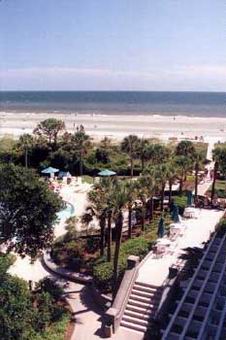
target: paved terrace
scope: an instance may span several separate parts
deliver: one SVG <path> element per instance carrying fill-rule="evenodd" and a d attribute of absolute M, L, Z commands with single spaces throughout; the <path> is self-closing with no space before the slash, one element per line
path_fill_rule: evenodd
<path fill-rule="evenodd" d="M 150 253 L 148 258 L 140 268 L 137 281 L 157 286 L 161 286 L 167 277 L 169 271 L 169 267 L 176 264 L 184 250 L 189 247 L 203 247 L 204 243 L 209 240 L 211 232 L 215 231 L 215 226 L 223 215 L 225 211 L 210 210 L 200 209 L 196 209 L 198 217 L 193 219 L 184 220 L 183 223 L 186 227 L 184 233 L 182 237 L 177 237 L 177 239 L 170 244 L 169 248 L 169 252 L 164 254 L 161 258 L 156 258 L 154 254 Z"/>

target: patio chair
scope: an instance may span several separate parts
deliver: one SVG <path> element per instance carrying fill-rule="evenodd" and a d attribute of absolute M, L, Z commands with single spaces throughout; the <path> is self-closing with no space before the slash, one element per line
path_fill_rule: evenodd
<path fill-rule="evenodd" d="M 162 245 L 157 245 L 155 251 L 155 258 L 158 259 L 163 257 L 163 256 L 166 252 L 166 247 Z"/>
<path fill-rule="evenodd" d="M 170 228 L 170 234 L 169 238 L 171 241 L 175 241 L 178 236 L 179 236 L 180 230 L 177 228 Z"/>

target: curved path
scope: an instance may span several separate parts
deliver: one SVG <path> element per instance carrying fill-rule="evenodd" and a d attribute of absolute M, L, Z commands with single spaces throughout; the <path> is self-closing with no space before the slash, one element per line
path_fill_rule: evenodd
<path fill-rule="evenodd" d="M 13 275 L 20 277 L 27 281 L 32 280 L 34 283 L 47 276 L 54 279 L 64 290 L 64 296 L 70 305 L 75 323 L 75 327 L 72 335 L 71 340 L 86 340 L 99 339 L 103 337 L 101 330 L 101 319 L 103 315 L 103 311 L 96 305 L 89 287 L 85 285 L 73 282 L 55 273 L 50 272 L 40 259 L 36 260 L 33 264 L 30 261 L 29 257 L 22 258 L 18 257 L 14 264 L 10 268 L 9 272 Z M 76 208 L 76 213 L 79 214 L 84 208 L 86 192 L 82 192 L 81 194 L 75 195 L 75 190 L 73 186 L 65 186 L 62 191 L 64 200 L 70 202 L 71 204 L 75 204 L 75 198 L 77 203 Z M 61 236 L 65 231 L 65 218 L 62 218 L 60 222 L 55 227 L 55 236 Z"/>

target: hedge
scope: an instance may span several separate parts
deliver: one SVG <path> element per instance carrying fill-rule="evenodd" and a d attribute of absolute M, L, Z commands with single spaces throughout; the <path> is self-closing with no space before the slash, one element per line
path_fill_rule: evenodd
<path fill-rule="evenodd" d="M 142 258 L 148 253 L 149 249 L 149 241 L 143 237 L 139 237 L 134 239 L 131 239 L 121 244 L 119 263 L 119 268 L 118 270 L 119 274 L 118 278 L 120 282 L 126 268 L 127 264 L 127 259 L 129 255 L 133 255 L 138 256 Z M 101 262 L 97 261 L 100 262 L 96 264 L 93 269 L 93 275 L 95 283 L 99 289 L 105 292 L 109 292 L 112 290 L 113 280 L 113 266 L 112 262 Z M 104 261 L 104 258 L 101 259 Z"/>

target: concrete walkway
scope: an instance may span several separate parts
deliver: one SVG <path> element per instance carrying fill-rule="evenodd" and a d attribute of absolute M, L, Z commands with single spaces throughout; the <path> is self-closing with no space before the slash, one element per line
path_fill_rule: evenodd
<path fill-rule="evenodd" d="M 205 177 L 202 182 L 198 184 L 198 195 L 204 196 L 212 184 L 213 180 L 211 179 L 210 172 L 214 169 L 214 165 L 212 152 L 216 141 L 211 141 L 208 145 L 206 159 L 207 159 L 211 162 L 204 167 L 208 170 L 208 174 Z M 193 192 L 194 194 L 194 191 Z"/>
<path fill-rule="evenodd" d="M 69 282 L 68 287 L 64 289 L 66 294 L 67 301 L 68 301 L 72 309 L 75 322 L 75 328 L 71 338 L 71 340 L 93 340 L 103 338 L 103 333 L 101 329 L 101 320 L 103 315 L 103 311 L 95 304 L 88 286 L 83 285 L 71 282 Z"/>

